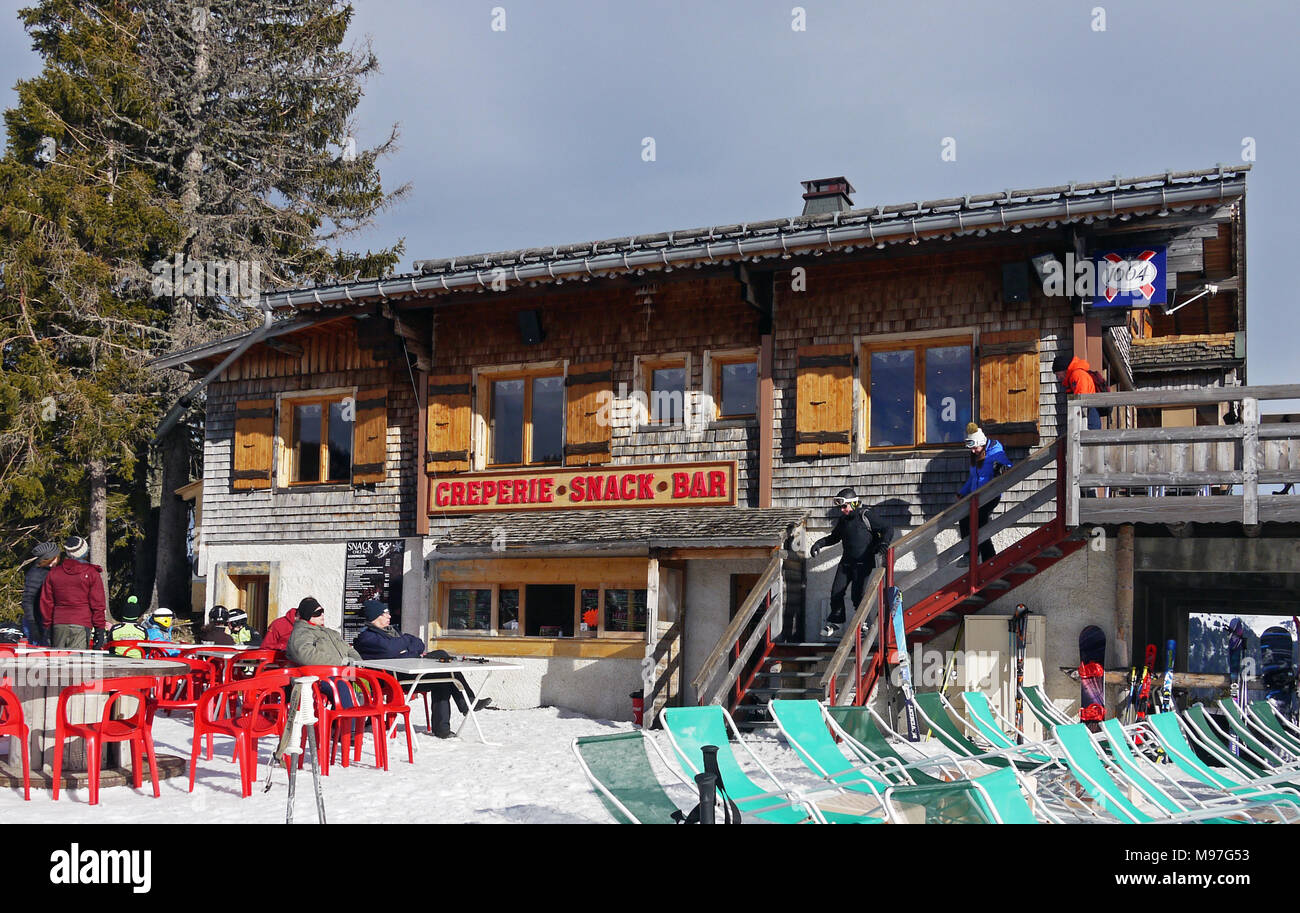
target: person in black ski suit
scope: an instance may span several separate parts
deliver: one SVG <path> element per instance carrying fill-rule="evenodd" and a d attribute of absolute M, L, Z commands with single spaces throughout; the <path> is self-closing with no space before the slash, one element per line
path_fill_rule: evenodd
<path fill-rule="evenodd" d="M 39 646 L 46 646 L 44 632 L 37 620 L 37 611 L 39 604 L 41 588 L 52 567 L 57 564 L 61 554 L 60 546 L 56 542 L 49 541 L 40 543 L 33 548 L 31 553 L 34 560 L 24 571 L 24 586 L 21 600 L 23 615 L 21 624 L 24 635 L 29 643 Z"/>
<path fill-rule="evenodd" d="M 830 534 L 815 542 L 810 551 L 810 557 L 815 557 L 826 546 L 842 543 L 843 552 L 833 581 L 830 600 L 831 611 L 822 630 L 822 637 L 834 637 L 846 619 L 845 594 L 850 588 L 854 607 L 860 603 L 867 578 L 875 567 L 877 555 L 883 556 L 894 536 L 894 530 L 863 504 L 852 488 L 844 488 L 839 491 L 831 501 L 840 514 Z"/>

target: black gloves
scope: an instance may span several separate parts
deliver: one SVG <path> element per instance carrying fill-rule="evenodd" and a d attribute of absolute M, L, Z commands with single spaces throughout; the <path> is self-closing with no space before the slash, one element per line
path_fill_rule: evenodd
<path fill-rule="evenodd" d="M 815 558 L 819 553 L 823 547 L 820 543 L 814 543 L 810 549 L 809 554 L 810 558 Z"/>
<path fill-rule="evenodd" d="M 54 627 L 50 626 L 46 626 L 40 630 L 42 630 L 43 638 L 43 642 L 39 645 L 48 647 L 52 646 L 53 640 L 52 632 Z"/>
<path fill-rule="evenodd" d="M 94 630 L 92 649 L 103 649 L 107 638 L 107 630 L 100 628 Z"/>

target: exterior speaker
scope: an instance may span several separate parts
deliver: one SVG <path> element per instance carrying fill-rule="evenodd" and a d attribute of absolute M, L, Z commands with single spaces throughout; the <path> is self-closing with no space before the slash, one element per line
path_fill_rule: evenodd
<path fill-rule="evenodd" d="M 1002 265 L 1002 290 L 1004 303 L 1023 303 L 1029 301 L 1029 271 L 1027 262 L 1021 261 Z"/>
<path fill-rule="evenodd" d="M 540 343 L 543 337 L 540 321 L 539 311 L 534 310 L 518 312 L 518 324 L 523 344 L 532 345 Z"/>

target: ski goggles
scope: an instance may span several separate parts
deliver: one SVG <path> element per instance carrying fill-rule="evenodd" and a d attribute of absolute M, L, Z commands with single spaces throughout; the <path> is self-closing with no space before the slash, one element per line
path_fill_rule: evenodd
<path fill-rule="evenodd" d="M 832 505 L 836 507 L 851 506 L 858 504 L 858 498 L 849 499 L 838 497 L 832 498 Z"/>

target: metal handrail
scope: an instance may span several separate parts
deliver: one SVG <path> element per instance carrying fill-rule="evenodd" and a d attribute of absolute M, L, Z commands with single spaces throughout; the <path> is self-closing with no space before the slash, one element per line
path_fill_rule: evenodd
<path fill-rule="evenodd" d="M 776 550 L 759 580 L 752 589 L 704 662 L 692 682 L 698 696 L 704 689 L 704 685 L 716 674 L 718 665 L 729 650 L 734 646 L 762 603 L 762 599 L 770 590 L 772 585 L 783 571 L 784 551 Z"/>

